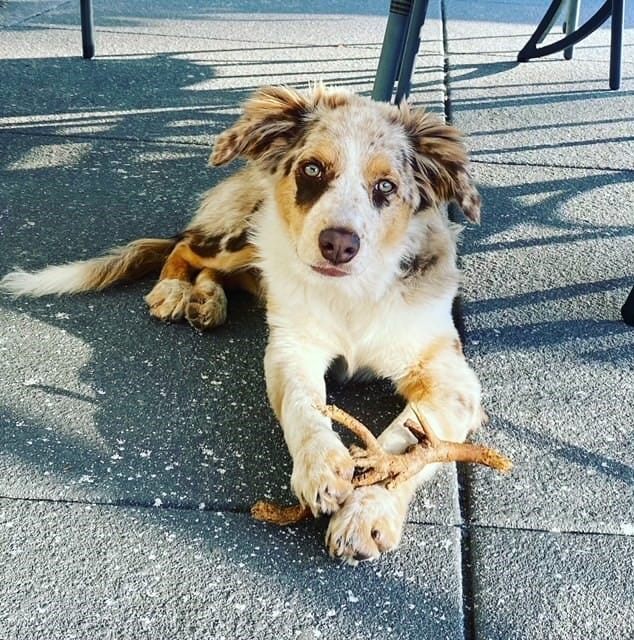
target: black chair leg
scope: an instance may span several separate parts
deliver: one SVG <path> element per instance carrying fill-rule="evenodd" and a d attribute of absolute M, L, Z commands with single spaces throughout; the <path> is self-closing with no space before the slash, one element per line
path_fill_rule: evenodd
<path fill-rule="evenodd" d="M 398 82 L 396 92 L 395 102 L 397 103 L 409 95 L 412 74 L 415 60 L 420 44 L 420 30 L 424 22 L 428 5 L 428 0 L 391 0 L 386 28 L 372 94 L 373 100 L 390 102 L 394 89 L 394 83 Z"/>
<path fill-rule="evenodd" d="M 612 0 L 611 35 L 610 64 L 610 69 L 609 84 L 611 89 L 615 90 L 619 89 L 621 80 L 621 68 L 622 46 L 624 23 L 624 0 Z"/>
<path fill-rule="evenodd" d="M 95 53 L 94 30 L 94 24 L 92 0 L 80 0 L 81 27 L 82 31 L 82 54 L 84 59 L 90 59 L 94 57 Z"/>

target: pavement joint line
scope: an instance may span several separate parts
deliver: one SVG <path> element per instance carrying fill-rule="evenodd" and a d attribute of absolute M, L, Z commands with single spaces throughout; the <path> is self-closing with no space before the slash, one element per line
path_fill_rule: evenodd
<path fill-rule="evenodd" d="M 10 29 L 15 27 L 19 27 L 24 23 L 35 18 L 42 16 L 57 10 L 65 5 L 71 4 L 71 0 L 66 0 L 56 5 L 43 10 L 20 19 L 16 22 L 7 24 L 0 27 L 2 29 Z"/>
<path fill-rule="evenodd" d="M 463 525 L 468 522 L 470 513 L 469 504 L 469 485 L 468 478 L 463 467 L 459 465 L 455 467 L 455 481 L 457 485 L 457 508 L 460 520 L 459 529 L 459 543 L 458 566 L 461 594 L 461 625 L 463 640 L 476 640 L 476 624 L 473 605 L 475 593 L 475 584 L 473 570 L 474 563 L 471 551 L 471 529 Z M 440 0 L 440 6 L 442 34 L 442 46 L 443 68 L 442 80 L 443 90 L 443 110 L 446 123 L 451 124 L 452 118 L 451 71 L 449 57 L 449 41 L 447 23 L 447 13 L 445 0 Z M 464 308 L 461 294 L 454 301 L 452 308 L 452 314 L 460 335 L 460 339 L 464 344 L 465 330 Z M 449 217 L 455 221 L 456 213 L 456 206 L 449 208 Z M 460 256 L 458 260 L 461 265 Z"/>
<path fill-rule="evenodd" d="M 77 506 L 120 508 L 130 508 L 179 512 L 184 511 L 207 513 L 227 513 L 239 515 L 250 515 L 250 507 L 231 507 L 224 505 L 212 506 L 207 504 L 204 508 L 166 503 L 156 506 L 148 502 L 134 501 L 100 501 L 46 498 L 47 497 L 24 497 L 5 495 L 0 495 L 0 501 L 54 504 Z M 475 523 L 464 522 L 460 523 L 449 523 L 438 521 L 413 520 L 407 519 L 407 525 L 415 527 L 444 527 L 450 529 L 463 531 L 467 530 L 471 533 L 479 531 L 499 531 L 507 533 L 521 533 L 586 537 L 623 538 L 630 539 L 634 538 L 634 534 L 620 531 L 609 532 L 589 531 L 581 531 L 573 529 L 546 528 L 511 525 Z"/>
<path fill-rule="evenodd" d="M 543 168 L 571 169 L 574 170 L 591 170 L 620 173 L 630 173 L 634 174 L 634 169 L 613 167 L 598 165 L 594 166 L 586 165 L 572 165 L 557 163 L 541 163 L 526 161 L 504 161 L 486 160 L 470 157 L 471 164 L 483 164 L 499 166 L 511 166 Z"/>
<path fill-rule="evenodd" d="M 443 108 L 446 124 L 452 124 L 451 101 L 450 71 L 449 52 L 448 43 L 449 41 L 447 25 L 447 16 L 445 0 L 441 0 L 440 4 L 442 33 L 443 76 L 443 81 L 442 81 L 444 92 Z"/>

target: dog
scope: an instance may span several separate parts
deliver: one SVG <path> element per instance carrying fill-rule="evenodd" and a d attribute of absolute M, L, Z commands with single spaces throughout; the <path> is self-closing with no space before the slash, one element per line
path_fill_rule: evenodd
<path fill-rule="evenodd" d="M 155 271 L 161 276 L 146 298 L 152 316 L 165 321 L 185 320 L 202 331 L 225 322 L 227 305 L 226 288 L 237 286 L 263 297 L 270 333 L 264 359 L 267 392 L 293 461 L 291 486 L 298 499 L 316 515 L 330 515 L 325 542 L 331 555 L 353 565 L 398 547 L 410 502 L 418 485 L 432 474 L 436 465 L 428 466 L 414 478 L 390 491 L 381 484 L 352 489 L 354 466 L 350 454 L 317 406 L 326 401 L 325 374 L 333 361 L 344 359 L 349 373 L 364 369 L 391 380 L 407 406 L 379 436 L 380 445 L 389 453 L 401 453 L 417 441 L 403 425 L 416 411 L 425 416 L 439 438 L 462 442 L 482 421 L 480 382 L 466 360 L 451 314 L 461 278 L 456 264 L 457 225 L 449 221 L 446 205 L 455 200 L 469 220 L 479 223 L 481 199 L 470 175 L 468 156 L 460 133 L 427 111 L 402 104 L 395 106 L 319 84 L 302 93 L 285 87 L 262 87 L 247 100 L 236 123 L 217 137 L 209 163 L 217 167 L 238 158 L 246 160 L 244 167 L 203 195 L 197 213 L 182 233 L 171 239 L 141 239 L 93 259 L 26 272 L 17 269 L 0 280 L 0 288 L 10 294 L 35 296 L 96 290 Z"/>

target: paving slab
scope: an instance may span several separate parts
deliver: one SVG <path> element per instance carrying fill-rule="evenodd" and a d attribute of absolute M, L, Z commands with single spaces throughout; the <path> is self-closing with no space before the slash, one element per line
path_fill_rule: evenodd
<path fill-rule="evenodd" d="M 634 582 L 631 577 L 634 566 L 634 537 L 568 534 L 482 529 L 476 528 L 471 537 L 472 568 L 475 572 L 472 635 L 483 640 L 542 638 L 561 640 L 624 638 L 634 637 Z"/>
<path fill-rule="evenodd" d="M 607 91 L 607 32 L 604 28 L 577 48 L 572 63 L 555 57 L 517 66 L 514 58 L 546 8 L 543 2 L 432 2 L 413 84 L 413 101 L 449 115 L 467 134 L 485 201 L 483 226 L 466 228 L 462 247 L 468 356 L 481 377 L 491 422 L 477 437 L 512 455 L 516 469 L 506 478 L 485 470 L 460 468 L 461 492 L 451 465 L 416 498 L 400 551 L 353 570 L 330 561 L 323 547 L 325 520 L 282 531 L 254 523 L 246 512 L 260 496 L 289 502 L 290 458 L 266 401 L 261 363 L 266 334 L 263 311 L 247 296 L 232 296 L 227 326 L 210 335 L 150 320 L 143 301 L 152 279 L 95 295 L 35 300 L 0 299 L 0 547 L 2 563 L 0 635 L 9 628 L 11 638 L 243 637 L 248 638 L 563 638 L 631 637 L 634 452 L 631 444 L 634 339 L 617 312 L 632 284 L 633 243 L 631 154 L 632 16 L 627 8 L 622 91 Z M 86 257 L 140 236 L 173 234 L 189 219 L 199 193 L 227 174 L 205 168 L 213 137 L 236 117 L 239 102 L 260 84 L 282 82 L 301 87 L 316 79 L 332 80 L 366 94 L 370 91 L 385 24 L 386 3 L 380 2 L 276 2 L 95 2 L 98 60 L 81 61 L 78 3 L 11 1 L 1 12 L 0 65 L 3 99 L 0 132 L 0 272 Z M 378 428 L 398 409 L 389 384 L 341 385 L 330 379 L 330 398 Z"/>
<path fill-rule="evenodd" d="M 212 513 L 160 508 L 118 508 L 85 504 L 13 501 L 0 498 L 0 554 L 2 562 L 0 629 L 10 630 L 11 640 L 93 638 L 125 640 L 177 638 L 249 638 L 280 640 L 324 638 L 370 640 L 376 638 L 418 639 L 423 628 L 434 638 L 453 640 L 462 639 L 461 587 L 456 569 L 459 562 L 459 530 L 449 527 L 408 527 L 403 548 L 378 564 L 365 564 L 354 570 L 331 561 L 314 536 L 313 524 L 286 530 L 252 522 L 247 516 L 223 512 Z"/>
<path fill-rule="evenodd" d="M 606 206 L 608 202 L 632 202 L 634 187 L 629 173 L 524 167 L 520 173 L 516 168 L 478 163 L 477 171 L 486 204 L 481 228 L 467 230 L 463 246 L 465 311 L 468 335 L 467 352 L 480 376 L 491 421 L 484 434 L 514 458 L 515 469 L 508 478 L 469 468 L 465 472 L 470 479 L 470 516 L 475 522 L 504 526 L 618 533 L 634 525 L 634 446 L 630 438 L 634 417 L 634 332 L 620 321 L 619 310 L 633 282 L 631 269 L 634 252 L 634 226 L 628 209 Z"/>

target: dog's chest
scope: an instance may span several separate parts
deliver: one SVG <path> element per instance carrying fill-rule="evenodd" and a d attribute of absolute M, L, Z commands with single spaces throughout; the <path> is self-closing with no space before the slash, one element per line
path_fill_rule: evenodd
<path fill-rule="evenodd" d="M 395 292 L 378 301 L 342 300 L 332 295 L 328 298 L 314 296 L 303 305 L 303 311 L 295 317 L 296 328 L 307 340 L 319 345 L 334 356 L 344 356 L 351 374 L 361 368 L 369 368 L 383 376 L 392 376 L 402 367 L 406 367 L 417 360 L 426 344 L 433 342 L 438 336 L 453 332 L 450 297 L 423 304 L 414 304 L 405 300 L 400 293 Z"/>

